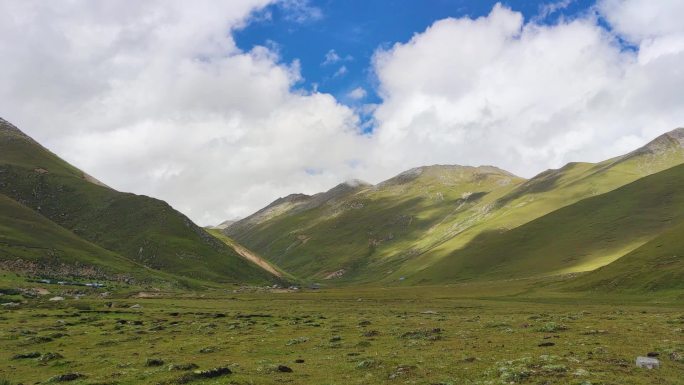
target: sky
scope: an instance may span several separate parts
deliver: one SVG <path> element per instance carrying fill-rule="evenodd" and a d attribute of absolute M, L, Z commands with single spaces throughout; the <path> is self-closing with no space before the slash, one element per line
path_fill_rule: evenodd
<path fill-rule="evenodd" d="M 84 1 L 0 0 L 0 114 L 63 158 L 116 189 L 162 198 L 203 226 L 248 215 L 279 197 L 298 192 L 311 194 L 324 191 L 345 180 L 360 179 L 376 183 L 413 167 L 435 164 L 493 165 L 527 178 L 572 161 L 599 161 L 628 152 L 663 133 L 684 125 L 684 3 L 680 0 L 469 1 L 465 0 L 248 0 L 146 1 L 122 0 Z"/>

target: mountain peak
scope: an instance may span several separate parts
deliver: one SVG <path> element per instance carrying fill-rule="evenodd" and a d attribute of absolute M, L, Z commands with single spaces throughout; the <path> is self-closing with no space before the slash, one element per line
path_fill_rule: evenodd
<path fill-rule="evenodd" d="M 337 186 L 341 186 L 346 185 L 346 186 L 354 188 L 359 187 L 367 187 L 372 186 L 371 184 L 362 180 L 358 179 L 351 179 L 344 182 Z"/>
<path fill-rule="evenodd" d="M 422 176 L 431 176 L 448 174 L 453 173 L 477 176 L 488 175 L 498 175 L 516 178 L 518 177 L 511 173 L 494 166 L 488 165 L 475 166 L 449 165 L 435 164 L 433 165 L 416 167 L 405 171 L 379 184 L 378 186 L 398 185 L 408 183 Z"/>
<path fill-rule="evenodd" d="M 633 152 L 632 154 L 653 153 L 660 153 L 674 147 L 678 147 L 680 148 L 684 147 L 684 128 L 678 128 L 661 135 L 656 138 L 642 147 Z"/>
<path fill-rule="evenodd" d="M 679 142 L 680 146 L 684 147 L 684 127 L 679 127 L 663 135 L 670 138 L 675 141 Z"/>

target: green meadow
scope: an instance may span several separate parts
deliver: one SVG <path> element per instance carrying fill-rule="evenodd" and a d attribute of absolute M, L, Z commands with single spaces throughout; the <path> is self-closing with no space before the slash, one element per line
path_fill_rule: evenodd
<path fill-rule="evenodd" d="M 680 384 L 684 370 L 684 303 L 680 294 L 606 296 L 588 292 L 572 294 L 554 289 L 555 281 L 520 281 L 409 288 L 358 288 L 289 291 L 228 288 L 197 292 L 176 292 L 126 287 L 93 289 L 64 286 L 43 285 L 51 294 L 24 296 L 22 305 L 0 312 L 0 378 L 3 384 L 68 382 L 75 384 L 510 384 Z M 654 371 L 635 367 L 635 358 L 650 353 L 659 357 L 662 367 Z M 48 301 L 49 297 L 62 294 L 64 301 Z"/>

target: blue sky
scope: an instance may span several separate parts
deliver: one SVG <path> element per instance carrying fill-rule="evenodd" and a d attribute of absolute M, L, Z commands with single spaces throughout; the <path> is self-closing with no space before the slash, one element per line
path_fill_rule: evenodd
<path fill-rule="evenodd" d="M 335 96 L 339 102 L 352 106 L 364 103 L 380 103 L 375 80 L 371 69 L 372 56 L 378 48 L 389 47 L 396 42 L 406 42 L 416 33 L 422 32 L 438 19 L 486 16 L 497 2 L 523 14 L 526 20 L 534 19 L 541 23 L 556 23 L 561 18 L 569 19 L 589 11 L 595 2 L 593 0 L 535 1 L 535 0 L 510 0 L 511 1 L 477 0 L 312 0 L 303 4 L 304 10 L 301 9 L 293 17 L 291 4 L 295 3 L 302 9 L 302 1 L 286 1 L 269 6 L 259 12 L 250 24 L 234 33 L 237 44 L 243 51 L 259 45 L 275 48 L 281 54 L 282 61 L 288 63 L 299 59 L 303 81 L 296 86 L 308 90 L 316 89 Z M 367 93 L 365 97 L 355 100 L 347 95 L 353 90 L 361 86 Z"/>

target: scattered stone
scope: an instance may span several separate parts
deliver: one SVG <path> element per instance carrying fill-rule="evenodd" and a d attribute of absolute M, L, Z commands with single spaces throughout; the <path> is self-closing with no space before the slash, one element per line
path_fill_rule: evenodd
<path fill-rule="evenodd" d="M 434 315 L 438 314 L 438 312 L 431 310 L 427 310 L 420 313 L 423 314 L 430 315 Z"/>
<path fill-rule="evenodd" d="M 22 359 L 28 359 L 37 358 L 41 356 L 42 355 L 38 352 L 28 352 L 30 353 L 25 353 L 17 354 L 12 357 L 13 360 Z"/>
<path fill-rule="evenodd" d="M 7 302 L 9 303 L 4 303 L 0 304 L 1 306 L 8 307 L 17 307 L 21 304 L 17 302 Z"/>
<path fill-rule="evenodd" d="M 277 370 L 278 372 L 285 373 L 292 373 L 293 371 L 290 367 L 283 365 L 278 365 Z"/>
<path fill-rule="evenodd" d="M 368 326 L 371 324 L 371 321 L 367 320 L 363 320 L 359 322 L 358 325 L 359 326 L 363 327 Z"/>
<path fill-rule="evenodd" d="M 213 347 L 205 347 L 201 349 L 200 348 L 199 352 L 204 354 L 208 353 L 212 353 L 216 351 L 217 350 Z"/>
<path fill-rule="evenodd" d="M 654 358 L 659 356 L 660 354 L 657 352 L 648 352 L 647 354 L 647 358 L 648 357 Z"/>
<path fill-rule="evenodd" d="M 329 341 L 330 342 L 338 342 L 342 340 L 342 337 L 338 335 L 331 337 Z"/>
<path fill-rule="evenodd" d="M 546 347 L 555 346 L 555 343 L 551 342 L 544 342 L 537 345 L 540 347 Z"/>
<path fill-rule="evenodd" d="M 658 359 L 649 357 L 637 357 L 636 360 L 636 366 L 640 368 L 655 369 L 660 367 L 660 362 Z"/>
<path fill-rule="evenodd" d="M 45 343 L 53 341 L 53 339 L 49 337 L 43 336 L 33 336 L 35 337 L 31 337 L 28 339 L 30 343 Z"/>
<path fill-rule="evenodd" d="M 375 337 L 380 335 L 380 332 L 376 330 L 371 330 L 363 333 L 363 336 L 366 337 Z"/>
<path fill-rule="evenodd" d="M 45 362 L 65 358 L 61 355 L 62 354 L 49 352 L 44 354 L 39 358 L 38 357 L 38 361 Z"/>
<path fill-rule="evenodd" d="M 232 371 L 227 367 L 218 367 L 213 369 L 201 370 L 197 370 L 192 373 L 199 378 L 214 378 L 226 375 L 232 374 Z"/>
<path fill-rule="evenodd" d="M 135 304 L 129 307 L 131 309 L 139 309 L 143 307 L 139 304 Z"/>
<path fill-rule="evenodd" d="M 550 333 L 567 330 L 568 328 L 566 325 L 560 324 L 553 322 L 548 322 L 542 326 L 537 329 L 537 331 Z"/>
<path fill-rule="evenodd" d="M 574 376 L 579 377 L 585 377 L 589 375 L 590 374 L 587 370 L 580 368 L 573 372 L 573 374 Z"/>
<path fill-rule="evenodd" d="M 58 301 L 62 301 L 66 298 L 59 296 L 54 296 L 56 297 L 49 298 L 48 301 L 52 301 L 54 302 Z"/>
<path fill-rule="evenodd" d="M 164 361 L 162 359 L 156 358 L 148 358 L 145 365 L 148 367 L 155 367 L 164 365 Z"/>
<path fill-rule="evenodd" d="M 375 361 L 371 359 L 366 359 L 368 360 L 363 360 L 358 363 L 356 367 L 359 369 L 366 369 L 374 367 L 376 364 L 376 362 Z"/>
<path fill-rule="evenodd" d="M 308 338 L 306 337 L 300 337 L 292 339 L 291 339 L 285 344 L 288 346 L 300 344 L 308 341 Z"/>
<path fill-rule="evenodd" d="M 297 359 L 296 358 L 295 363 L 300 363 L 300 364 L 305 362 L 305 360 L 303 359 Z"/>
<path fill-rule="evenodd" d="M 80 373 L 69 373 L 65 374 L 59 375 L 49 378 L 48 382 L 65 382 L 72 381 L 80 379 L 87 377 L 86 376 Z"/>
<path fill-rule="evenodd" d="M 408 375 L 414 368 L 415 370 L 415 366 L 398 366 L 395 370 L 394 372 L 389 375 L 389 379 L 394 379 Z"/>

